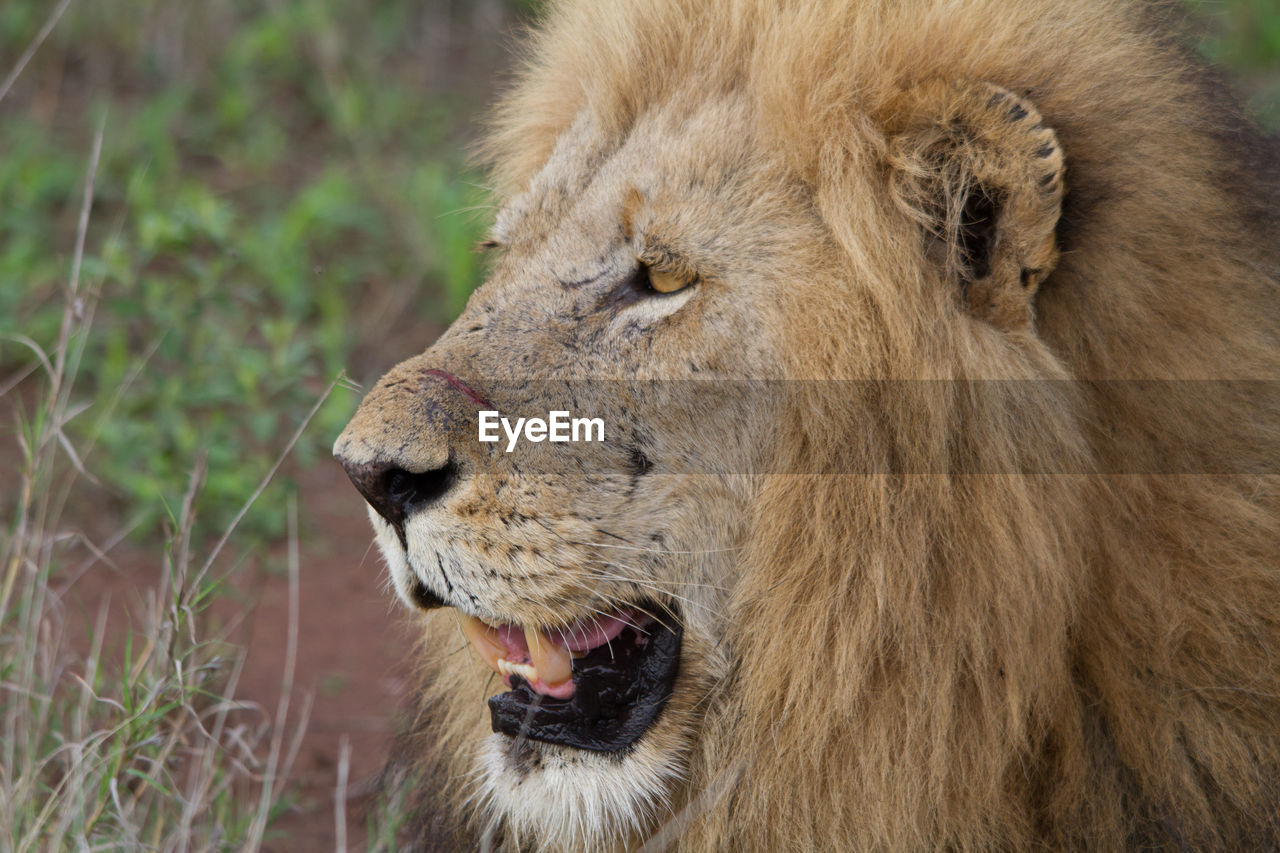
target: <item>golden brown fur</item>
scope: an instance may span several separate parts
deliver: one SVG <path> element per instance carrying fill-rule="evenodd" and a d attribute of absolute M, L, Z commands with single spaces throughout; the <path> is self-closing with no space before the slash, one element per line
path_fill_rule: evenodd
<path fill-rule="evenodd" d="M 1129 2 L 1057 0 L 633 0 L 554 3 L 486 148 L 500 199 L 553 197 L 538 222 L 518 216 L 501 238 L 509 257 L 458 325 L 498 308 L 538 253 L 566 253 L 558 230 L 572 204 L 548 190 L 567 180 L 568 198 L 596 190 L 571 164 L 622 159 L 633 137 L 656 171 L 685 169 L 693 146 L 734 178 L 707 195 L 691 183 L 686 212 L 667 216 L 712 266 L 762 278 L 740 292 L 760 323 L 739 328 L 745 351 L 703 345 L 693 320 L 653 346 L 653 362 L 616 367 L 675 376 L 685 363 L 679 340 L 716 375 L 884 381 L 854 399 L 809 382 L 770 412 L 772 471 L 843 472 L 768 476 L 721 500 L 733 508 L 699 539 L 697 514 L 670 520 L 688 548 L 702 541 L 733 548 L 732 557 L 651 577 L 656 585 L 693 577 L 714 585 L 704 623 L 691 625 L 686 671 L 651 760 L 668 753 L 685 780 L 657 782 L 650 809 L 611 837 L 633 847 L 657 831 L 678 850 L 1260 849 L 1280 843 L 1280 414 L 1274 384 L 1219 381 L 1280 379 L 1280 234 L 1275 157 L 1162 32 L 1157 9 Z M 490 836 L 536 848 L 539 837 L 494 820 L 474 786 L 476 742 L 486 731 L 480 671 L 460 663 L 447 612 L 433 618 L 424 704 L 434 721 L 410 737 L 426 771 L 423 844 Z M 962 207 L 975 185 L 996 180 L 1003 201 L 1041 180 L 1002 154 L 1027 142 L 1057 147 L 1042 158 L 1056 196 L 1034 196 L 996 239 L 991 277 L 967 282 Z M 492 365 L 525 344 L 512 332 L 476 343 L 454 333 L 422 357 L 434 364 Z M 534 374 L 608 363 L 581 362 L 530 331 Z M 992 103 L 1030 113 L 1025 125 L 977 116 Z M 671 414 L 641 411 L 664 431 Z M 526 620 L 555 619 L 530 603 Z M 608 204 L 625 207 L 624 179 Z M 384 427 L 364 414 L 364 435 Z"/>

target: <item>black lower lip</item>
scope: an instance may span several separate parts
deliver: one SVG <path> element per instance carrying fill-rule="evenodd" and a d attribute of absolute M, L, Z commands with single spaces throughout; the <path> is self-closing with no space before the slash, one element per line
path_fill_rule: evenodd
<path fill-rule="evenodd" d="M 567 701 L 535 693 L 520 676 L 511 676 L 513 689 L 489 699 L 493 731 L 513 736 L 598 752 L 616 752 L 634 744 L 656 720 L 671 694 L 679 666 L 683 630 L 678 624 L 670 628 L 656 623 L 646 629 L 649 641 L 642 647 L 633 643 L 619 643 L 601 647 L 573 662 L 574 695 Z"/>

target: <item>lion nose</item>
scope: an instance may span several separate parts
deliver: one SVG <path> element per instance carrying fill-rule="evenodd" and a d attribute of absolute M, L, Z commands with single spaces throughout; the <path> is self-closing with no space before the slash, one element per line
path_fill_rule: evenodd
<path fill-rule="evenodd" d="M 334 454 L 361 495 L 375 511 L 393 527 L 407 548 L 405 524 L 415 513 L 440 503 L 466 479 L 465 440 L 467 426 L 475 422 L 470 397 L 455 390 L 455 384 L 471 390 L 452 374 L 432 366 L 425 355 L 401 363 L 386 374 L 367 395 L 335 443 Z"/>
<path fill-rule="evenodd" d="M 356 488 L 369 504 L 403 536 L 404 524 L 409 515 L 438 501 L 451 489 L 458 479 L 457 467 L 451 460 L 434 469 L 416 472 L 407 470 L 390 462 L 355 462 L 338 453 L 337 457 Z"/>

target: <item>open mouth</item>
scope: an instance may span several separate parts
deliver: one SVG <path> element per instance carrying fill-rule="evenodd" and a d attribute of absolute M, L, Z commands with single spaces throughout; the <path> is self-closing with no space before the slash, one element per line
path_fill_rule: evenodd
<path fill-rule="evenodd" d="M 682 629 L 673 618 L 657 619 L 638 608 L 618 611 L 586 620 L 562 631 L 543 632 L 511 624 L 491 625 L 471 616 L 463 616 L 463 630 L 486 663 L 501 675 L 509 690 L 488 700 L 494 732 L 599 752 L 615 752 L 631 745 L 654 723 L 669 697 L 678 671 Z"/>

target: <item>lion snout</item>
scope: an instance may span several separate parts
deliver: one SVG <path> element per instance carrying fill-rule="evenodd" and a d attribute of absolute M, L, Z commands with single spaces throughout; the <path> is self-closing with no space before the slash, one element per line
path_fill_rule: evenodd
<path fill-rule="evenodd" d="M 419 357 L 403 363 L 385 375 L 366 397 L 335 444 L 334 454 L 361 495 L 376 512 L 394 528 L 403 546 L 406 542 L 405 525 L 411 515 L 443 501 L 464 480 L 458 447 L 460 430 L 474 418 L 477 393 L 451 373 L 434 367 L 424 368 Z"/>

